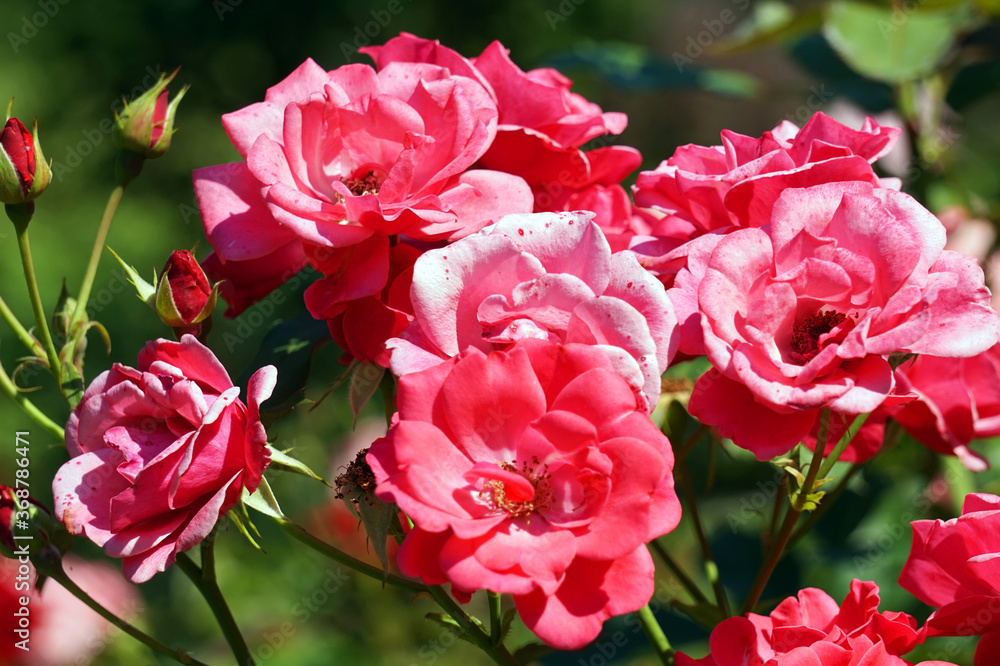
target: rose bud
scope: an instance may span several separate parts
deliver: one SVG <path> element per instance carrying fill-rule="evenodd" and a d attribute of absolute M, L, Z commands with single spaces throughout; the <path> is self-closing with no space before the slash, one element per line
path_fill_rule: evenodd
<path fill-rule="evenodd" d="M 202 329 L 202 322 L 209 318 L 215 307 L 218 295 L 218 284 L 211 286 L 205 273 L 195 258 L 186 250 L 177 250 L 171 254 L 157 283 L 155 301 L 155 308 L 162 321 L 173 328 L 179 336 L 186 332 L 199 336 Z"/>
<path fill-rule="evenodd" d="M 5 556 L 10 557 L 14 550 L 15 546 L 13 535 L 13 525 L 15 514 L 18 508 L 14 498 L 13 490 L 7 486 L 0 486 L 0 548 Z"/>
<path fill-rule="evenodd" d="M 162 76 L 154 86 L 130 103 L 126 103 L 120 115 L 116 114 L 115 140 L 120 149 L 147 159 L 161 157 L 169 148 L 177 106 L 187 90 L 187 85 L 169 103 L 167 86 L 176 75 L 176 70 L 168 76 Z"/>
<path fill-rule="evenodd" d="M 20 204 L 37 198 L 47 187 L 51 179 L 51 171 L 44 158 L 37 136 L 37 119 L 31 132 L 16 118 L 10 116 L 10 106 L 8 106 L 7 120 L 0 134 L 0 200 L 5 204 Z"/>

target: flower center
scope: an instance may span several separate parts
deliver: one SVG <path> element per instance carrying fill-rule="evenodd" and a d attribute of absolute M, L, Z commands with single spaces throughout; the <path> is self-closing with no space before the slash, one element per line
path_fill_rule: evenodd
<path fill-rule="evenodd" d="M 519 488 L 513 496 L 502 480 L 496 479 L 486 481 L 479 496 L 494 508 L 505 512 L 512 518 L 524 517 L 550 506 L 553 494 L 547 465 L 541 465 L 537 457 L 533 457 L 531 464 L 524 462 L 519 470 L 514 462 L 499 463 L 500 469 L 520 475 L 530 483 L 533 489 L 533 496 L 521 499 L 523 492 Z"/>
<path fill-rule="evenodd" d="M 806 316 L 802 323 L 796 326 L 793 331 L 791 342 L 792 351 L 791 355 L 794 362 L 803 365 L 816 356 L 820 352 L 819 338 L 828 333 L 846 319 L 846 315 L 837 311 L 829 310 Z"/>
<path fill-rule="evenodd" d="M 367 169 L 362 168 L 357 170 L 351 178 L 342 179 L 342 181 L 353 194 L 357 196 L 377 194 L 383 179 L 374 169 Z"/>

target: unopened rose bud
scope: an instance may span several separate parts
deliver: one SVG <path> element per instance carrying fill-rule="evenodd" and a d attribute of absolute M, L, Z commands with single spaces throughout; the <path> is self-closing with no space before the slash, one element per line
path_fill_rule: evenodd
<path fill-rule="evenodd" d="M 37 136 L 37 119 L 30 133 L 19 119 L 10 116 L 10 106 L 8 106 L 7 120 L 0 132 L 0 201 L 9 205 L 23 204 L 36 198 L 45 190 L 51 179 L 51 171 L 44 158 Z"/>
<path fill-rule="evenodd" d="M 158 82 L 149 90 L 130 103 L 126 104 L 120 115 L 116 114 L 115 140 L 120 149 L 147 159 L 151 159 L 162 156 L 169 148 L 177 106 L 187 90 L 187 85 L 174 97 L 173 101 L 168 101 L 167 86 L 177 73 L 176 70 L 168 76 L 161 76 Z"/>
<path fill-rule="evenodd" d="M 155 308 L 162 321 L 173 328 L 181 335 L 185 332 L 199 336 L 202 328 L 201 323 L 208 319 L 215 307 L 218 295 L 218 285 L 211 286 L 203 270 L 195 258 L 186 249 L 173 252 L 168 260 L 158 281 L 156 289 Z"/>

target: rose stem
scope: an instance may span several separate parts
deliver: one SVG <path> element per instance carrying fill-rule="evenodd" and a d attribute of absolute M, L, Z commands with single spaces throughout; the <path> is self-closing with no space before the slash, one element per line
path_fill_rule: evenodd
<path fill-rule="evenodd" d="M 213 533 L 201 544 L 201 566 L 196 565 L 186 553 L 178 553 L 177 562 L 181 569 L 197 588 L 213 612 L 234 655 L 241 666 L 254 666 L 254 660 L 246 643 L 218 585 L 215 572 L 214 541 Z"/>

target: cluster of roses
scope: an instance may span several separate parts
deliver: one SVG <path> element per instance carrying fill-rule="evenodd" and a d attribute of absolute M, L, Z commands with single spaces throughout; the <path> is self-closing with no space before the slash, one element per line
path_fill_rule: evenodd
<path fill-rule="evenodd" d="M 855 415 L 875 413 L 844 457 L 861 461 L 879 446 L 877 430 L 889 415 L 935 449 L 978 463 L 965 444 L 989 430 L 980 417 L 1000 413 L 998 396 L 963 390 L 995 381 L 1000 322 L 975 260 L 946 250 L 942 223 L 870 167 L 899 134 L 872 122 L 854 131 L 819 113 L 802 130 L 786 122 L 757 139 L 724 131 L 722 147 L 683 146 L 657 170 L 640 174 L 632 204 L 620 183 L 640 162 L 634 148 L 581 148 L 598 135 L 622 132 L 626 121 L 569 92 L 570 82 L 553 70 L 520 71 L 497 42 L 471 60 L 435 42 L 405 34 L 367 52 L 377 66 L 348 65 L 328 73 L 310 60 L 268 92 L 264 101 L 223 117 L 224 128 L 245 161 L 195 171 L 195 190 L 213 253 L 205 262 L 235 316 L 309 264 L 323 275 L 306 290 L 305 303 L 350 357 L 387 366 L 400 379 L 391 432 L 367 454 L 382 499 L 396 503 L 413 523 L 397 556 L 401 572 L 434 584 L 447 583 L 461 600 L 480 588 L 512 595 L 523 621 L 555 648 L 579 648 L 595 638 L 608 617 L 642 608 L 652 596 L 654 569 L 645 544 L 677 526 L 681 509 L 673 488 L 671 445 L 648 418 L 659 400 L 661 374 L 674 360 L 706 354 L 713 366 L 693 388 L 690 413 L 763 461 L 815 440 L 822 409 L 834 413 L 832 443 Z M 66 428 L 72 459 L 54 481 L 58 516 L 119 558 L 133 581 L 146 580 L 208 534 L 218 517 L 258 484 L 269 459 L 257 408 L 274 386 L 274 368 L 257 371 L 245 406 L 221 364 L 191 335 L 149 344 L 134 369 L 118 365 L 94 381 Z M 820 592 L 806 590 L 767 617 L 733 618 L 718 627 L 706 663 L 894 664 L 938 624 L 919 630 L 910 616 L 878 613 L 874 584 L 858 582 L 840 610 Z M 943 362 L 964 393 L 926 383 L 935 358 L 960 358 Z"/>

